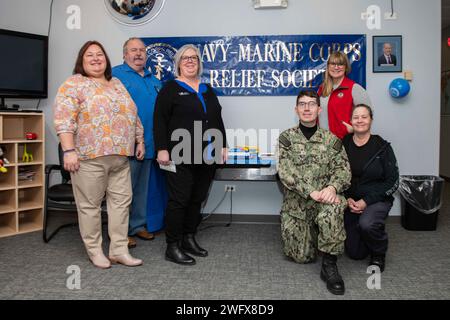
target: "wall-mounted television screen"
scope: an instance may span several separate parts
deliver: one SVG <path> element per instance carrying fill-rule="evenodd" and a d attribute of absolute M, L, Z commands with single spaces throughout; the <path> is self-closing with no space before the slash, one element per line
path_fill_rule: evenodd
<path fill-rule="evenodd" d="M 19 32 L 8 30 L 0 29 L 0 98 L 39 98 L 46 98 L 48 93 L 48 86 L 47 82 L 48 76 L 48 37 L 46 36 Z"/>

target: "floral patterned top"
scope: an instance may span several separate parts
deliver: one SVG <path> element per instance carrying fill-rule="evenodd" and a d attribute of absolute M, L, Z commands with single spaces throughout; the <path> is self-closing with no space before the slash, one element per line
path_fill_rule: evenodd
<path fill-rule="evenodd" d="M 112 78 L 108 86 L 102 85 L 94 80 L 84 76 L 77 74 L 68 78 L 59 88 L 54 102 L 54 124 L 57 134 L 66 133 L 73 133 L 76 150 L 81 161 L 109 155 L 134 156 L 135 142 L 143 142 L 143 127 L 137 113 L 137 109 L 127 90 L 117 78 Z"/>

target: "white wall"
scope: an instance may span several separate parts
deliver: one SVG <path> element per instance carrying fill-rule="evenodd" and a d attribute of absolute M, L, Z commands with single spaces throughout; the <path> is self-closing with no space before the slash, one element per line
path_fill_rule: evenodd
<path fill-rule="evenodd" d="M 382 14 L 390 10 L 389 1 L 375 0 L 348 0 L 344 1 L 328 0 L 290 0 L 288 9 L 276 10 L 253 10 L 250 0 L 188 0 L 167 0 L 164 8 L 158 17 L 148 24 L 138 27 L 129 27 L 118 24 L 109 17 L 103 5 L 103 0 L 58 0 L 54 3 L 49 55 L 49 99 L 40 103 L 47 117 L 47 162 L 57 162 L 56 147 L 57 139 L 51 125 L 52 114 L 51 103 L 58 87 L 71 72 L 78 49 L 86 40 L 97 39 L 105 45 L 113 64 L 121 63 L 121 45 L 129 36 L 173 36 L 307 34 L 367 34 L 367 88 L 375 108 L 374 130 L 392 143 L 398 158 L 401 174 L 430 174 L 437 175 L 439 170 L 440 65 L 428 61 L 440 61 L 440 25 L 441 5 L 440 0 L 395 0 L 395 9 L 400 19 L 393 21 L 381 20 L 381 30 L 369 30 L 365 22 L 359 18 L 369 5 L 380 5 Z M 228 128 L 285 129 L 296 124 L 293 114 L 294 96 L 284 97 L 222 97 L 224 123 Z M 399 102 L 388 96 L 387 88 L 391 80 L 402 75 L 398 73 L 372 73 L 372 35 L 403 35 L 403 70 L 413 70 L 414 78 L 410 95 Z M 49 0 L 28 1 L 24 0 L 6 1 L 0 1 L 0 28 L 45 34 L 47 29 Z M 234 212 L 244 214 L 278 214 L 282 197 L 276 183 L 247 183 L 237 183 L 237 191 L 234 196 Z M 66 27 L 66 7 L 75 4 L 81 8 L 82 20 L 81 30 L 70 31 Z M 223 183 L 215 183 L 206 210 L 212 209 L 223 194 Z M 396 215 L 400 213 L 398 200 L 390 214 Z M 222 213 L 229 212 L 227 202 L 216 211 Z M 25 103 L 30 106 L 36 105 L 34 101 Z"/>

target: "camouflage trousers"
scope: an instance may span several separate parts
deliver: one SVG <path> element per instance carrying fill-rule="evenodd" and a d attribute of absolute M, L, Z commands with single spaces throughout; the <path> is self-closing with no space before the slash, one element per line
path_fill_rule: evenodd
<path fill-rule="evenodd" d="M 285 211 L 281 211 L 281 232 L 284 254 L 299 263 L 304 263 L 315 262 L 317 255 L 317 250 L 334 255 L 338 255 L 344 253 L 344 243 L 346 236 L 344 225 L 344 210 L 346 207 L 346 198 L 340 197 L 340 204 L 326 204 L 318 203 L 311 199 L 301 203 L 300 215 L 297 207 L 293 212 Z"/>

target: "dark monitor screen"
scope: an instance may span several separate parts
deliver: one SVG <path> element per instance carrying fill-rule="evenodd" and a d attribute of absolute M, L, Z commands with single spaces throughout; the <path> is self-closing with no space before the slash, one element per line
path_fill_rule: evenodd
<path fill-rule="evenodd" d="M 48 37 L 44 36 L 22 33 L 6 30 L 0 30 L 0 96 L 9 97 L 38 98 L 47 97 L 47 75 Z"/>

